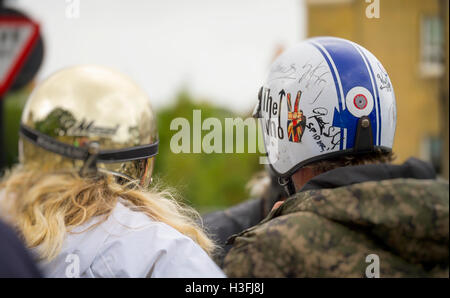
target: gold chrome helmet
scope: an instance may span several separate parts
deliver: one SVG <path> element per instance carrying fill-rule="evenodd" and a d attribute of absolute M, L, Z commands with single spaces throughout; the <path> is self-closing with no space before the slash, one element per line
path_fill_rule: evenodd
<path fill-rule="evenodd" d="M 82 175 L 99 171 L 108 172 L 125 179 L 139 180 L 142 186 L 146 186 L 150 183 L 153 166 L 153 158 L 158 152 L 158 140 L 155 116 L 148 97 L 144 91 L 126 76 L 107 68 L 89 65 L 84 65 L 64 69 L 54 74 L 37 86 L 28 99 L 21 118 L 19 149 L 20 162 L 27 166 L 36 166 L 43 170 L 53 170 L 73 168 L 79 169 Z"/>

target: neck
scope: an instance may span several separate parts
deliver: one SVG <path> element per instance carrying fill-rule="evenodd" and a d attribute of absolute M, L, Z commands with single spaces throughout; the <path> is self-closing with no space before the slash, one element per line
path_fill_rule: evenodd
<path fill-rule="evenodd" d="M 311 168 L 305 167 L 307 168 L 302 168 L 292 175 L 292 180 L 294 184 L 296 192 L 297 192 L 311 179 L 317 175 Z"/>

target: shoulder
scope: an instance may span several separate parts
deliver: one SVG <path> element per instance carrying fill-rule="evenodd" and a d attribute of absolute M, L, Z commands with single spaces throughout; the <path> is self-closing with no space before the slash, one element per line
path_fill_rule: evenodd
<path fill-rule="evenodd" d="M 107 230 L 109 235 L 102 246 L 100 255 L 99 253 L 91 266 L 92 274 L 100 276 L 129 277 L 220 277 L 224 275 L 202 248 L 191 239 L 165 223 L 153 220 L 145 214 L 131 210 L 120 202 L 111 216 L 99 227 Z"/>
<path fill-rule="evenodd" d="M 323 268 L 336 266 L 337 271 L 339 262 L 347 258 L 348 254 L 360 250 L 364 245 L 364 235 L 351 231 L 346 227 L 311 212 L 295 212 L 274 218 L 245 232 L 235 239 L 233 246 L 224 261 L 224 271 L 230 277 L 302 277 L 321 276 Z"/>
<path fill-rule="evenodd" d="M 307 212 L 295 213 L 279 216 L 247 230 L 234 239 L 233 246 L 224 261 L 224 270 L 229 277 L 285 277 L 289 276 L 289 269 L 294 262 L 296 266 L 303 263 L 303 252 L 310 251 L 309 236 L 308 230 L 314 229 L 324 220 L 314 214 Z"/>

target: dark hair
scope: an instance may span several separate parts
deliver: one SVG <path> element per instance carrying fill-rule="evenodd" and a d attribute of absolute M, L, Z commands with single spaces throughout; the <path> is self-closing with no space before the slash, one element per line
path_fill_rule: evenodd
<path fill-rule="evenodd" d="M 309 168 L 313 170 L 317 174 L 323 173 L 331 170 L 336 168 L 350 166 L 369 164 L 390 163 L 395 159 L 395 154 L 391 151 L 387 152 L 380 149 L 377 149 L 373 152 L 361 154 L 353 154 L 317 161 L 305 166 L 305 168 Z"/>

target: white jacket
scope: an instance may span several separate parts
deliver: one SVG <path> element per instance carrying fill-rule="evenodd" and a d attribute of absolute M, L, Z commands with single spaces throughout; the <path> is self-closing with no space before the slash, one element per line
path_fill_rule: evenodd
<path fill-rule="evenodd" d="M 38 264 L 41 269 L 47 277 L 183 277 L 187 278 L 196 277 L 225 277 L 224 274 L 199 245 L 189 238 L 168 225 L 151 219 L 143 213 L 132 211 L 119 202 L 113 212 L 106 221 L 93 228 L 85 230 L 100 219 L 96 217 L 67 235 L 60 254 L 50 262 L 42 262 Z"/>

